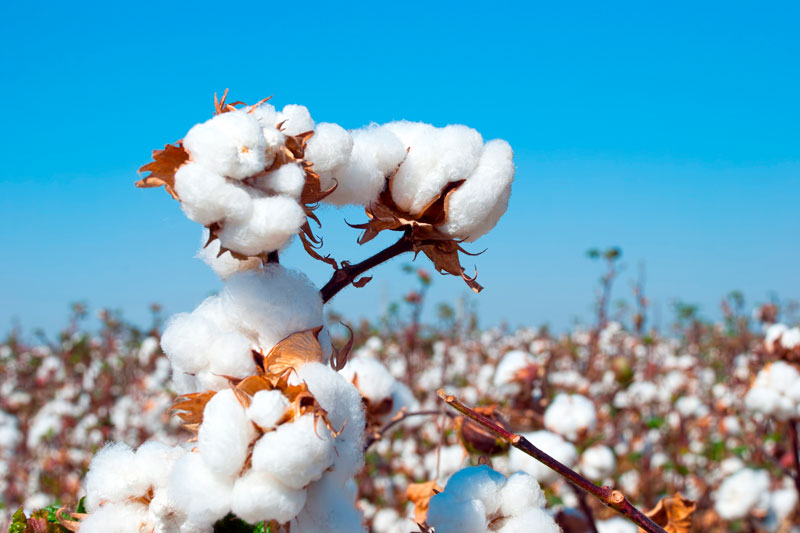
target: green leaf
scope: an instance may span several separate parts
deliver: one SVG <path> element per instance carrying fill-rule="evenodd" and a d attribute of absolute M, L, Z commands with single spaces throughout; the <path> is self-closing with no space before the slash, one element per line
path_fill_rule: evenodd
<path fill-rule="evenodd" d="M 78 513 L 86 513 L 85 502 L 86 497 L 85 496 L 80 499 L 80 500 L 77 507 L 75 512 Z"/>
<path fill-rule="evenodd" d="M 11 524 L 9 526 L 8 533 L 25 533 L 27 525 L 27 518 L 21 506 L 13 515 Z"/>

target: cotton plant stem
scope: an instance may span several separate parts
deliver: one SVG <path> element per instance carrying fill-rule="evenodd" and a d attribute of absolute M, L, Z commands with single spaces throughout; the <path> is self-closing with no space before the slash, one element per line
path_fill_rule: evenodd
<path fill-rule="evenodd" d="M 578 495 L 579 504 L 584 515 L 586 519 L 589 530 L 590 533 L 598 533 L 596 524 L 592 510 L 587 500 L 587 493 L 581 491 Z"/>
<path fill-rule="evenodd" d="M 788 422 L 789 431 L 792 445 L 793 463 L 795 471 L 793 477 L 798 494 L 800 494 L 800 459 L 798 455 L 800 452 L 800 440 L 798 437 L 798 419 L 790 419 Z"/>
<path fill-rule="evenodd" d="M 360 275 L 374 267 L 395 257 L 402 254 L 413 250 L 413 241 L 410 229 L 405 231 L 402 237 L 392 245 L 385 249 L 357 264 L 344 264 L 340 269 L 336 270 L 331 278 L 320 291 L 323 302 L 327 302 L 340 291 L 355 281 Z"/>
<path fill-rule="evenodd" d="M 553 458 L 536 447 L 521 435 L 513 433 L 503 428 L 459 401 L 455 396 L 446 394 L 443 389 L 439 389 L 436 394 L 449 405 L 458 411 L 506 441 L 516 448 L 549 467 L 582 491 L 590 494 L 631 521 L 635 523 L 647 533 L 665 533 L 667 532 L 630 503 L 621 491 L 606 486 L 599 487 L 589 480 Z"/>

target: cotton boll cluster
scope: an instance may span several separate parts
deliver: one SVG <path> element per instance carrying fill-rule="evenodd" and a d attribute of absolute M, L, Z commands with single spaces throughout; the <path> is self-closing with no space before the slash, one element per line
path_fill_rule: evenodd
<path fill-rule="evenodd" d="M 582 473 L 591 480 L 601 481 L 607 478 L 613 474 L 616 468 L 616 459 L 612 451 L 609 447 L 602 445 L 595 445 L 584 450 L 580 457 L 579 466 Z"/>
<path fill-rule="evenodd" d="M 402 409 L 409 413 L 418 410 L 419 404 L 408 387 L 391 375 L 385 366 L 379 360 L 365 355 L 361 355 L 350 359 L 341 374 L 355 385 L 366 402 L 366 409 L 371 418 L 370 422 L 382 426 L 390 420 Z"/>
<path fill-rule="evenodd" d="M 596 413 L 594 403 L 586 397 L 579 395 L 558 394 L 545 412 L 544 419 L 545 425 L 548 429 L 565 437 L 575 442 L 579 437 L 595 427 L 596 423 Z"/>
<path fill-rule="evenodd" d="M 758 374 L 751 388 L 745 397 L 745 404 L 748 409 L 768 416 L 772 416 L 780 420 L 786 420 L 790 418 L 800 416 L 800 372 L 791 364 L 781 361 L 777 361 L 764 367 Z"/>
<path fill-rule="evenodd" d="M 468 467 L 454 474 L 448 481 L 444 491 L 433 496 L 430 500 L 427 516 L 427 523 L 435 528 L 437 533 L 483 533 L 487 531 L 497 531 L 503 533 L 521 533 L 525 531 L 535 531 L 545 533 L 558 533 L 560 529 L 549 514 L 545 511 L 545 496 L 538 483 L 529 475 L 519 471 L 508 478 L 485 465 L 477 467 Z"/>
<path fill-rule="evenodd" d="M 176 387 L 180 394 L 227 387 L 225 376 L 243 378 L 254 373 L 255 365 L 252 354 L 253 349 L 265 354 L 282 339 L 295 332 L 313 328 L 323 323 L 321 298 L 317 289 L 301 274 L 286 269 L 279 265 L 269 265 L 262 269 L 232 274 L 227 280 L 221 294 L 207 299 L 191 313 L 178 314 L 171 318 L 162 336 L 162 347 L 172 363 Z M 330 344 L 327 340 L 327 332 L 322 332 L 319 338 L 326 354 L 330 354 Z"/>
<path fill-rule="evenodd" d="M 718 514 L 725 520 L 735 520 L 743 518 L 755 510 L 767 511 L 769 507 L 769 489 L 770 481 L 768 473 L 764 470 L 756 470 L 747 468 L 740 470 L 726 478 L 719 487 L 715 495 L 715 508 Z"/>

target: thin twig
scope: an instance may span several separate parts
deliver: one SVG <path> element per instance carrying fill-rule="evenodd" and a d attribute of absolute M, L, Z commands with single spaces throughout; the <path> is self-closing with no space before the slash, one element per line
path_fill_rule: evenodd
<path fill-rule="evenodd" d="M 798 431 L 797 427 L 798 421 L 797 419 L 790 419 L 788 422 L 789 430 L 792 446 L 793 462 L 795 470 L 794 475 L 792 475 L 798 494 L 800 494 L 800 458 L 798 455 L 800 452 L 800 440 L 798 437 Z"/>
<path fill-rule="evenodd" d="M 339 269 L 335 271 L 332 277 L 320 291 L 323 302 L 327 302 L 341 290 L 354 282 L 356 278 L 368 270 L 403 253 L 412 251 L 414 247 L 410 227 L 397 242 L 385 249 L 357 264 L 346 264 Z"/>
<path fill-rule="evenodd" d="M 598 533 L 596 524 L 592 510 L 588 502 L 587 497 L 587 493 L 583 492 L 579 492 L 578 497 L 579 504 L 584 515 L 586 519 L 587 524 L 589 528 L 590 533 Z"/>
<path fill-rule="evenodd" d="M 665 533 L 667 532 L 630 503 L 622 492 L 607 486 L 599 487 L 584 477 L 536 447 L 521 435 L 513 433 L 503 428 L 459 401 L 455 396 L 446 394 L 443 389 L 439 389 L 436 394 L 449 405 L 504 440 L 508 441 L 511 445 L 549 467 L 567 480 L 579 489 L 594 496 L 605 504 L 636 524 L 647 533 Z"/>

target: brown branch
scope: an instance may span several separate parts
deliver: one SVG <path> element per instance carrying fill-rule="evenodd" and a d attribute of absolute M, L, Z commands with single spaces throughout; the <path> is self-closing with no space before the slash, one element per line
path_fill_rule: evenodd
<path fill-rule="evenodd" d="M 795 471 L 791 477 L 793 478 L 798 494 L 800 494 L 800 458 L 798 455 L 800 452 L 800 440 L 798 437 L 797 419 L 790 419 L 788 422 L 789 431 L 791 440 L 793 460 Z"/>
<path fill-rule="evenodd" d="M 635 523 L 647 533 L 665 533 L 667 532 L 630 503 L 622 492 L 607 486 L 599 487 L 592 482 L 536 447 L 521 435 L 513 433 L 503 428 L 459 401 L 455 396 L 446 394 L 443 389 L 439 389 L 436 394 L 449 405 L 499 437 L 507 441 L 516 448 L 544 464 L 566 479 L 576 487 L 581 490 L 592 495 L 631 521 Z"/>
<path fill-rule="evenodd" d="M 331 278 L 320 291 L 323 302 L 327 302 L 340 291 L 355 281 L 358 276 L 378 265 L 406 252 L 413 251 L 413 243 L 410 227 L 397 242 L 385 249 L 357 264 L 344 264 L 340 269 L 336 270 Z"/>

